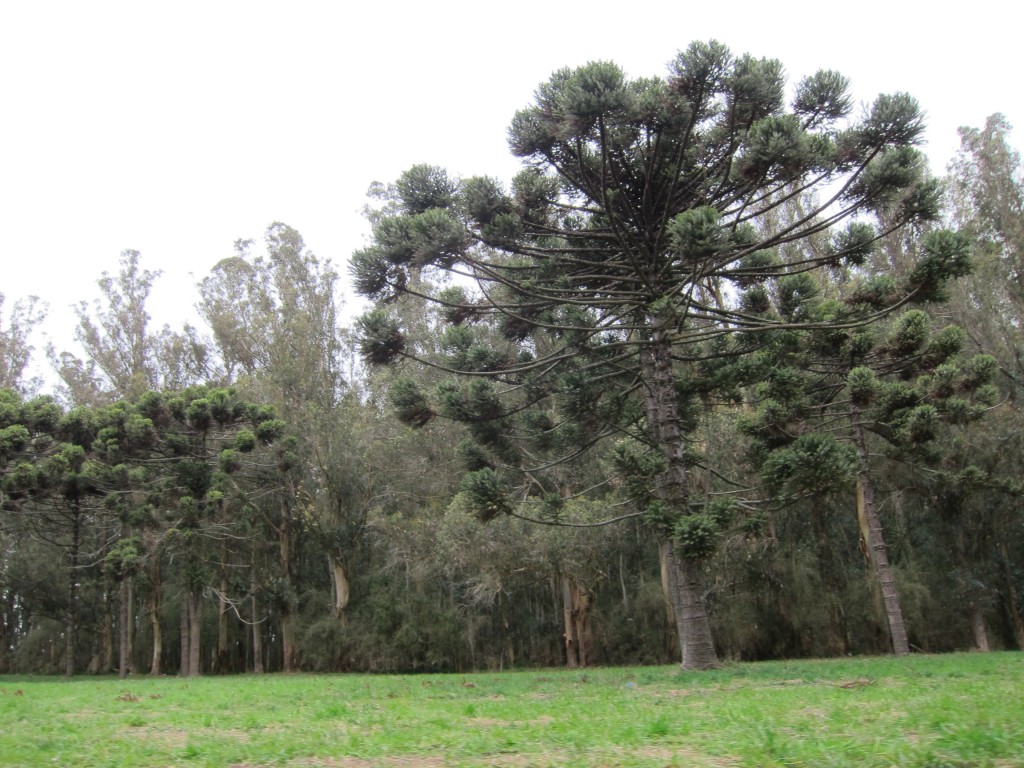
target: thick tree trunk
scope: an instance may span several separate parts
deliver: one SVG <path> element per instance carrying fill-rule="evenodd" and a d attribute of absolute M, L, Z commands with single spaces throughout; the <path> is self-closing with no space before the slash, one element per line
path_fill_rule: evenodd
<path fill-rule="evenodd" d="M 188 596 L 189 640 L 188 647 L 188 677 L 200 676 L 202 672 L 201 651 L 201 628 L 202 594 L 200 589 L 194 589 Z"/>
<path fill-rule="evenodd" d="M 67 601 L 65 621 L 65 638 L 66 642 L 65 659 L 65 675 L 69 677 L 73 676 L 75 672 L 75 665 L 77 617 L 77 588 L 80 552 L 81 522 L 80 506 L 75 501 L 72 508 L 72 531 L 71 540 L 68 552 L 68 578 Z"/>
<path fill-rule="evenodd" d="M 648 428 L 655 443 L 662 451 L 668 463 L 667 469 L 658 480 L 657 494 L 660 500 L 677 515 L 690 515 L 687 482 L 686 446 L 679 415 L 671 343 L 661 328 L 661 321 L 655 318 L 652 322 L 652 341 L 644 364 L 647 381 L 646 408 Z M 719 661 L 713 644 L 710 622 L 706 607 L 699 562 L 687 558 L 668 540 L 673 604 L 684 669 L 693 670 L 719 667 Z"/>
<path fill-rule="evenodd" d="M 699 563 L 686 559 L 679 554 L 674 546 L 670 546 L 669 556 L 672 567 L 672 581 L 674 604 L 682 647 L 682 668 L 688 670 L 699 670 L 717 668 L 720 664 L 714 646 L 704 595 Z"/>
<path fill-rule="evenodd" d="M 881 522 L 874 503 L 874 490 L 870 475 L 866 440 L 863 428 L 859 423 L 860 411 L 854 407 L 852 416 L 856 447 L 860 463 L 857 479 L 857 511 L 866 550 L 882 596 L 893 652 L 897 656 L 909 654 L 909 645 L 893 569 L 890 564 Z"/>

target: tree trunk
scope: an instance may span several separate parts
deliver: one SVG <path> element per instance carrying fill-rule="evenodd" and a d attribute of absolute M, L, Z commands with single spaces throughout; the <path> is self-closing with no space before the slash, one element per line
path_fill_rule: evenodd
<path fill-rule="evenodd" d="M 887 550 L 883 535 L 883 528 L 874 503 L 874 489 L 871 482 L 865 433 L 859 421 L 860 413 L 857 407 L 852 407 L 852 418 L 855 442 L 860 462 L 857 478 L 857 511 L 868 556 L 881 592 L 892 645 L 893 653 L 898 656 L 909 654 L 909 645 L 893 570 L 889 562 Z"/>
<path fill-rule="evenodd" d="M 280 623 L 283 657 L 283 672 L 294 672 L 297 665 L 297 645 L 295 637 L 295 626 L 294 607 L 291 603 L 293 595 L 290 567 L 290 512 L 287 500 L 282 499 L 281 510 L 282 518 L 279 533 L 279 547 L 281 570 L 287 593 L 281 613 Z"/>
<path fill-rule="evenodd" d="M 972 629 L 974 636 L 976 649 L 983 652 L 990 652 L 990 647 L 987 628 L 982 608 L 977 604 L 970 605 Z"/>
<path fill-rule="evenodd" d="M 7 674 L 10 669 L 10 660 L 9 645 L 11 641 L 9 637 L 9 628 L 12 624 L 11 617 L 13 612 L 11 610 L 11 596 L 9 590 L 0 590 L 0 674 Z"/>
<path fill-rule="evenodd" d="M 671 573 L 671 565 L 669 556 L 670 546 L 668 542 L 661 542 L 658 546 L 661 585 L 664 603 L 666 637 L 665 648 L 670 657 L 678 655 L 681 659 L 681 650 L 678 644 L 680 635 L 674 605 L 674 598 Z"/>
<path fill-rule="evenodd" d="M 567 668 L 576 668 L 578 664 L 574 624 L 572 615 L 573 611 L 573 604 L 569 575 L 563 574 L 560 579 L 562 603 L 563 623 L 563 638 L 566 661 Z"/>
<path fill-rule="evenodd" d="M 119 651 L 118 674 L 119 679 L 124 679 L 128 676 L 130 655 L 129 640 L 130 633 L 129 626 L 129 578 L 122 578 L 119 585 L 118 594 L 119 640 Z"/>
<path fill-rule="evenodd" d="M 68 552 L 68 578 L 67 601 L 65 621 L 65 638 L 66 642 L 65 659 L 65 675 L 69 677 L 73 676 L 75 672 L 75 665 L 77 617 L 77 587 L 80 551 L 81 525 L 81 515 L 78 503 L 74 502 L 72 508 L 72 531 L 71 540 Z"/>
<path fill-rule="evenodd" d="M 202 672 L 201 653 L 201 628 L 202 594 L 200 589 L 194 589 L 188 597 L 189 640 L 188 647 L 188 677 L 200 676 Z"/>
<path fill-rule="evenodd" d="M 579 666 L 584 667 L 588 666 L 588 655 L 590 632 L 590 599 L 587 593 L 576 580 L 572 580 L 570 593 L 573 607 L 572 614 L 574 633 L 576 638 Z"/>
<path fill-rule="evenodd" d="M 189 662 L 190 658 L 189 651 L 190 638 L 189 607 L 190 596 L 188 592 L 183 591 L 180 599 L 179 622 L 180 655 L 179 668 L 179 675 L 183 677 L 189 677 Z"/>
<path fill-rule="evenodd" d="M 686 448 L 679 415 L 671 343 L 661 327 L 662 321 L 656 318 L 652 321 L 652 341 L 644 364 L 647 381 L 646 399 L 645 403 L 648 427 L 655 444 L 660 447 L 668 463 L 667 470 L 658 478 L 656 491 L 659 499 L 678 516 L 690 515 L 687 483 Z M 688 670 L 718 668 L 719 663 L 712 639 L 710 622 L 706 607 L 699 563 L 683 556 L 670 541 L 665 541 L 669 546 L 668 559 L 671 564 L 673 606 L 682 654 L 682 667 Z"/>
<path fill-rule="evenodd" d="M 252 622 L 251 626 L 252 632 L 253 672 L 256 674 L 264 674 L 262 635 L 262 625 L 259 614 L 257 599 L 254 593 L 251 599 L 251 604 Z"/>
<path fill-rule="evenodd" d="M 699 564 L 680 555 L 674 545 L 670 545 L 669 555 L 672 566 L 672 582 L 674 605 L 680 639 L 682 644 L 682 668 L 688 670 L 699 670 L 717 668 L 720 664 L 715 650 L 704 596 Z"/>
<path fill-rule="evenodd" d="M 262 634 L 262 623 L 257 596 L 259 586 L 257 578 L 257 552 L 254 546 L 251 551 L 250 564 L 250 590 L 251 596 L 250 600 L 253 664 L 253 673 L 258 674 L 264 674 Z"/>
<path fill-rule="evenodd" d="M 102 597 L 103 603 L 103 624 L 101 642 L 101 660 L 100 670 L 101 674 L 107 674 L 114 669 L 113 657 L 114 653 L 114 618 L 107 586 L 105 584 Z"/>
<path fill-rule="evenodd" d="M 149 610 L 152 639 L 150 674 L 155 676 L 161 674 L 162 640 L 162 634 L 160 617 L 161 607 L 161 580 L 159 552 L 152 550 L 151 555 L 150 575 L 151 591 L 149 603 Z"/>
<path fill-rule="evenodd" d="M 329 567 L 333 585 L 334 601 L 332 607 L 332 612 L 339 620 L 343 626 L 347 625 L 346 609 L 350 599 L 350 584 L 341 561 L 328 554 Z"/>
<path fill-rule="evenodd" d="M 216 666 L 216 673 L 225 674 L 229 672 L 229 614 L 230 608 L 227 597 L 229 587 L 228 578 L 228 547 L 225 540 L 222 544 L 220 575 L 220 593 L 218 599 L 218 632 Z"/>

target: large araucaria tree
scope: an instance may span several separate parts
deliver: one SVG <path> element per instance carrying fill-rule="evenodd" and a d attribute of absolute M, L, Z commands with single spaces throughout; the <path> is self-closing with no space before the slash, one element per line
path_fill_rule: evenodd
<path fill-rule="evenodd" d="M 361 321 L 363 354 L 374 363 L 417 357 L 456 374 L 428 394 L 407 380 L 396 382 L 391 398 L 406 421 L 422 425 L 436 414 L 466 422 L 474 443 L 463 447 L 468 471 L 463 488 L 484 518 L 536 505 L 537 514 L 556 518 L 559 496 L 592 492 L 565 468 L 607 438 L 617 441 L 615 466 L 630 473 L 623 485 L 670 548 L 671 585 L 685 669 L 717 666 L 705 600 L 704 565 L 726 505 L 711 503 L 714 490 L 693 480 L 692 466 L 702 463 L 700 444 L 692 438 L 698 414 L 743 383 L 743 360 L 790 327 L 863 324 L 908 301 L 927 300 L 967 266 L 964 241 L 950 232 L 932 232 L 921 245 L 922 260 L 905 283 L 825 319 L 782 316 L 760 307 L 788 276 L 838 265 L 862 270 L 873 244 L 897 230 L 935 218 L 939 195 L 916 148 L 924 129 L 918 103 L 907 94 L 884 95 L 855 117 L 845 77 L 824 70 L 798 83 L 787 106 L 784 71 L 779 61 L 732 55 L 723 45 L 694 43 L 674 59 L 665 78 L 628 79 L 617 65 L 605 61 L 559 71 L 537 89 L 535 103 L 516 114 L 509 131 L 510 148 L 525 164 L 508 189 L 490 177 L 454 179 L 438 168 L 416 165 L 380 194 L 384 202 L 372 215 L 373 243 L 352 255 L 351 270 L 359 292 L 378 303 Z M 439 304 L 440 339 L 429 348 L 407 334 L 392 307 L 401 295 L 418 295 Z M 795 242 L 808 244 L 801 259 L 778 258 L 778 251 Z M 791 202 L 800 200 L 802 216 L 779 215 Z"/>

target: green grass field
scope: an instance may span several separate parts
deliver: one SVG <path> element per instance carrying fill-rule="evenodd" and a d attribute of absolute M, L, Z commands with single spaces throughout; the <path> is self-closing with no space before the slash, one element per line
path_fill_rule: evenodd
<path fill-rule="evenodd" d="M 223 677 L 192 679 L 30 678 L 0 677 L 0 766 L 327 766 L 333 768 L 388 766 L 905 766 L 936 768 L 979 766 L 1024 766 L 1024 653 L 994 653 L 743 664 L 707 673 L 682 673 L 676 667 L 539 670 L 463 675 L 370 676 L 366 675 Z"/>

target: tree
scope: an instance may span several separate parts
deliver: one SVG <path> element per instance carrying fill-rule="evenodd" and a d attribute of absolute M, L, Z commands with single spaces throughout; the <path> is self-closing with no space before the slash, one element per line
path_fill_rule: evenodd
<path fill-rule="evenodd" d="M 283 478 L 296 492 L 281 494 L 277 508 L 264 518 L 278 544 L 281 585 L 281 633 L 287 671 L 297 665 L 292 550 L 302 527 L 310 523 L 325 551 L 335 594 L 335 614 L 344 622 L 351 571 L 372 495 L 375 474 L 362 459 L 367 447 L 359 423 L 363 406 L 351 392 L 341 372 L 345 357 L 344 337 L 338 325 L 337 274 L 329 261 L 321 262 L 306 246 L 298 231 L 277 221 L 264 232 L 265 254 L 254 255 L 252 241 L 237 241 L 235 256 L 222 260 L 200 284 L 200 311 L 210 324 L 227 371 L 257 397 L 276 406 L 293 431 L 296 442 L 290 469 Z"/>
<path fill-rule="evenodd" d="M 959 286 L 956 307 L 961 316 L 959 321 L 970 333 L 975 344 L 998 357 L 1011 396 L 1016 400 L 1024 383 L 1024 345 L 1021 341 L 1021 327 L 1024 320 L 1024 171 L 1019 153 L 1009 145 L 1010 125 L 1001 114 L 989 116 L 983 129 L 960 128 L 961 148 L 949 168 L 947 183 L 951 191 L 951 216 L 958 226 L 975 240 L 977 265 L 974 276 Z"/>
<path fill-rule="evenodd" d="M 705 603 L 702 571 L 719 522 L 705 511 L 709 499 L 691 486 L 690 468 L 702 458 L 689 441 L 695 414 L 718 397 L 708 383 L 694 376 L 701 361 L 742 358 L 781 328 L 810 322 L 768 318 L 737 298 L 746 287 L 841 263 L 860 264 L 869 245 L 903 226 L 936 217 L 938 185 L 924 178 L 924 160 L 915 148 L 924 128 L 917 101 L 905 94 L 879 96 L 861 118 L 854 120 L 846 78 L 826 70 L 801 80 L 788 110 L 782 65 L 778 61 L 733 55 L 717 42 L 693 44 L 675 58 L 667 77 L 629 80 L 616 65 L 604 61 L 559 71 L 537 89 L 535 103 L 516 114 L 509 132 L 510 148 L 526 165 L 507 191 L 493 178 L 451 179 L 442 169 L 416 165 L 385 191 L 385 206 L 373 215 L 373 243 L 351 256 L 356 290 L 381 304 L 361 320 L 363 354 L 375 364 L 416 356 L 416 347 L 387 313 L 387 303 L 405 292 L 434 301 L 446 311 L 446 354 L 429 362 L 468 376 L 468 383 L 446 383 L 439 389 L 440 407 L 409 385 L 394 395 L 400 410 L 411 423 L 426 424 L 437 412 L 470 424 L 477 446 L 465 484 L 484 518 L 515 511 L 514 498 L 540 503 L 560 493 L 543 475 L 605 439 L 629 438 L 646 451 L 652 487 L 645 516 L 670 547 L 674 599 L 685 669 L 718 665 Z M 844 322 L 865 323 L 911 297 L 936 291 L 964 257 L 956 242 L 934 239 L 914 273 L 881 303 Z M 824 239 L 827 246 L 792 264 L 773 258 L 777 248 L 812 238 Z M 801 218 L 777 227 L 771 215 L 789 200 L 817 192 Z M 503 344 L 477 339 L 484 318 L 502 329 Z M 419 277 L 445 274 L 455 281 L 435 292 Z"/>
<path fill-rule="evenodd" d="M 841 487 L 843 478 L 853 479 L 856 490 L 856 509 L 864 558 L 869 565 L 884 611 L 894 654 L 909 654 L 909 641 L 893 569 L 876 501 L 878 471 L 868 436 L 886 448 L 889 456 L 911 466 L 938 463 L 942 450 L 936 446 L 939 424 L 965 425 L 980 418 L 999 395 L 989 383 L 996 369 L 994 358 L 981 354 L 963 362 L 957 359 L 965 334 L 953 325 L 933 333 L 927 313 L 917 308 L 895 316 L 887 328 L 857 328 L 791 334 L 782 348 L 762 362 L 771 362 L 765 381 L 758 389 L 759 411 L 745 422 L 745 430 L 753 439 L 751 456 L 772 489 L 822 496 Z M 810 284 L 803 285 L 801 307 L 808 317 L 847 313 L 847 307 L 833 299 L 821 298 Z M 853 291 L 850 300 L 878 295 L 879 280 L 872 291 Z"/>
<path fill-rule="evenodd" d="M 17 389 L 23 391 L 37 388 L 38 382 L 25 381 L 24 376 L 29 364 L 34 349 L 30 342 L 30 337 L 33 331 L 45 317 L 45 310 L 39 306 L 39 301 L 35 296 L 25 300 L 16 301 L 11 308 L 5 327 L 2 316 L 0 316 L 0 389 Z M 3 309 L 5 298 L 0 292 L 0 310 Z"/>
<path fill-rule="evenodd" d="M 1024 384 L 1024 279 L 1024 170 L 1020 154 L 1011 144 L 1011 126 L 1000 113 L 989 116 L 982 128 L 960 128 L 961 149 L 949 166 L 947 180 L 951 198 L 950 215 L 957 225 L 974 239 L 977 266 L 971 277 L 959 283 L 951 305 L 971 344 L 996 356 L 1005 399 L 982 431 L 977 429 L 961 452 L 961 470 L 977 475 L 972 470 L 981 468 L 988 480 L 980 485 L 977 476 L 959 492 L 955 476 L 949 484 L 953 490 L 942 493 L 943 507 L 954 547 L 960 552 L 964 539 L 976 541 L 975 551 L 986 555 L 957 569 L 962 573 L 972 573 L 967 582 L 988 587 L 1001 581 L 1002 600 L 1016 646 L 1024 649 L 1024 604 L 1019 597 L 1024 586 L 1019 565 L 1022 522 L 1019 485 L 1016 468 L 1022 460 L 1020 451 L 1021 395 Z M 990 545 L 995 545 L 1002 572 L 997 579 L 990 571 Z M 974 626 L 984 626 L 979 612 Z"/>
<path fill-rule="evenodd" d="M 210 373 L 206 347 L 193 327 L 186 325 L 179 334 L 166 325 L 156 334 L 150 328 L 150 317 L 147 303 L 153 287 L 162 272 L 143 269 L 139 251 L 127 250 L 121 254 L 121 268 L 116 276 L 103 272 L 98 282 L 103 299 L 94 301 L 91 308 L 84 300 L 76 308 L 78 323 L 76 338 L 86 351 L 87 358 L 84 362 L 68 352 L 50 354 L 54 365 L 64 381 L 69 396 L 75 404 L 92 404 L 139 396 L 150 389 L 180 389 L 204 381 Z"/>

